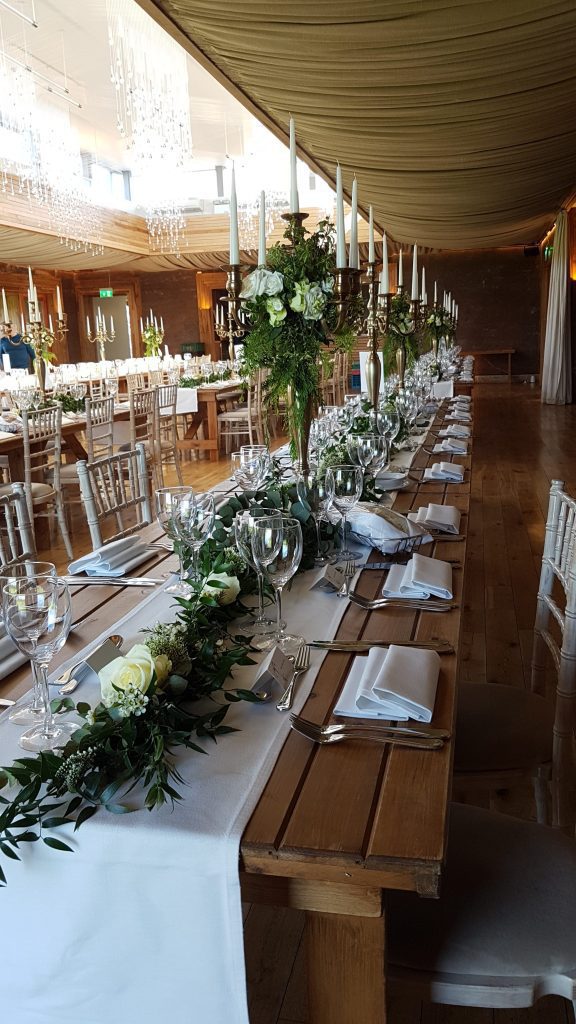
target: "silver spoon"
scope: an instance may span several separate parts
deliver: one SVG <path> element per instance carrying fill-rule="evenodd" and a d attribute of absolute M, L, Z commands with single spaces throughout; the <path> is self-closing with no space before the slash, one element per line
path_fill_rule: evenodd
<path fill-rule="evenodd" d="M 71 666 L 52 684 L 60 686 L 59 694 L 66 695 L 71 693 L 76 689 L 80 681 L 74 678 L 74 674 L 85 659 L 84 658 L 76 662 Z M 119 648 L 120 648 L 123 642 L 123 637 L 118 634 L 113 634 L 109 636 L 88 655 L 89 658 L 98 651 L 105 643 L 109 641 Z"/>

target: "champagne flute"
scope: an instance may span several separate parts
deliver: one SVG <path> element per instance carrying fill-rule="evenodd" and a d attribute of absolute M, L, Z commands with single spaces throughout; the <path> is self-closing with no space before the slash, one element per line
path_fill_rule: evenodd
<path fill-rule="evenodd" d="M 37 669 L 41 687 L 43 711 L 42 721 L 21 735 L 19 742 L 23 749 L 36 752 L 55 749 L 65 745 L 71 733 L 80 727 L 69 723 L 57 724 L 52 713 L 48 685 L 48 667 L 55 653 L 63 647 L 67 639 L 71 623 L 71 604 L 70 591 L 63 580 L 50 577 L 25 577 L 7 582 L 2 593 L 3 614 L 8 632 L 19 649 L 30 658 Z"/>
<path fill-rule="evenodd" d="M 347 514 L 357 503 L 361 497 L 363 485 L 363 471 L 361 467 L 352 465 L 342 464 L 329 467 L 326 474 L 326 489 L 330 502 L 342 516 L 342 549 L 340 553 L 340 560 L 352 560 L 357 557 L 355 553 L 346 548 Z"/>
<path fill-rule="evenodd" d="M 273 633 L 276 625 L 275 621 L 265 617 L 264 612 L 264 597 L 263 590 L 264 576 L 259 564 L 255 561 L 252 548 L 252 541 L 257 523 L 265 518 L 282 522 L 282 513 L 278 509 L 255 506 L 256 507 L 238 512 L 234 521 L 234 534 L 238 551 L 247 563 L 253 568 L 257 575 L 259 604 L 257 617 L 251 620 L 240 627 L 242 632 L 253 637 L 252 646 L 259 650 L 266 650 L 274 645 Z"/>
<path fill-rule="evenodd" d="M 193 497 L 193 489 L 189 486 L 174 486 L 155 490 L 155 504 L 157 521 L 173 544 L 180 540 L 173 518 L 173 513 L 179 501 Z M 178 550 L 179 566 L 178 581 L 166 588 L 166 592 L 180 596 L 189 597 L 191 589 L 185 578 L 182 556 Z"/>
<path fill-rule="evenodd" d="M 317 540 L 317 551 L 314 562 L 316 566 L 325 566 L 330 560 L 327 555 L 322 553 L 321 526 L 323 515 L 328 505 L 328 497 L 326 489 L 326 471 L 316 467 L 306 474 L 301 474 L 297 481 L 297 492 L 299 500 L 308 504 L 314 516 Z"/>
<path fill-rule="evenodd" d="M 193 579 L 199 579 L 198 562 L 198 554 L 201 548 L 212 532 L 215 520 L 215 501 L 213 492 L 204 492 L 187 496 L 177 501 L 172 516 L 173 525 L 179 539 L 183 541 L 190 550 L 192 555 L 192 562 L 191 575 Z"/>
<path fill-rule="evenodd" d="M 286 654 L 294 653 L 304 642 L 303 636 L 285 633 L 282 623 L 282 611 L 281 600 L 283 588 L 296 572 L 302 556 L 303 542 L 301 526 L 299 520 L 284 515 L 280 521 L 275 517 L 262 519 L 256 522 L 252 542 L 254 559 L 274 589 L 276 597 L 277 615 L 277 626 L 273 642 Z"/>

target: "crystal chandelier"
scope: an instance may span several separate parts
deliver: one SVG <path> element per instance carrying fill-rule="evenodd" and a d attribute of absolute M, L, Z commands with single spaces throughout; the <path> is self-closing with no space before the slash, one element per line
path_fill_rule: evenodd
<path fill-rule="evenodd" d="M 3 192 L 24 193 L 47 209 L 50 225 L 67 247 L 95 254 L 103 252 L 101 211 L 91 203 L 85 192 L 79 144 L 70 122 L 69 111 L 42 99 L 38 93 L 33 73 L 5 51 L 0 51 L 0 185 Z"/>
<path fill-rule="evenodd" d="M 247 250 L 257 248 L 258 244 L 260 194 L 251 200 L 238 202 L 238 223 L 241 248 Z M 277 191 L 266 190 L 266 231 L 267 237 L 273 233 L 288 205 L 288 194 Z"/>
<path fill-rule="evenodd" d="M 182 209 L 186 192 L 185 183 L 191 152 L 190 109 L 186 52 L 131 0 L 107 0 L 107 5 L 112 81 L 115 89 L 118 130 L 125 138 L 131 158 L 133 179 L 138 183 L 145 210 L 152 248 L 178 253 L 185 224 Z"/>

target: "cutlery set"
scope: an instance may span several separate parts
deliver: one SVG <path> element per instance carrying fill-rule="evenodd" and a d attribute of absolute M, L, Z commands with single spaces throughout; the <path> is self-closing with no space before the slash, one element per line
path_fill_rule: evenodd
<path fill-rule="evenodd" d="M 441 749 L 450 735 L 449 731 L 423 726 L 410 726 L 388 725 L 383 722 L 373 723 L 368 722 L 334 723 L 326 725 L 318 725 L 302 717 L 293 714 L 290 718 L 292 728 L 317 744 L 322 745 L 350 740 L 363 740 L 403 747 L 431 750 Z"/>
<path fill-rule="evenodd" d="M 75 575 L 62 577 L 69 586 L 114 586 L 123 587 L 127 586 L 146 587 L 151 587 L 164 582 L 164 579 L 148 577 L 130 577 L 102 576 L 80 577 Z"/>

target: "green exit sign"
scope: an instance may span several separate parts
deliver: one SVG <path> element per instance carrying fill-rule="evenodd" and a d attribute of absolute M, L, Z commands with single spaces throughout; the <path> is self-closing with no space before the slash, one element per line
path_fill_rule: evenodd
<path fill-rule="evenodd" d="M 112 288 L 101 288 L 100 291 L 100 298 L 112 298 L 114 293 Z"/>

